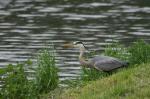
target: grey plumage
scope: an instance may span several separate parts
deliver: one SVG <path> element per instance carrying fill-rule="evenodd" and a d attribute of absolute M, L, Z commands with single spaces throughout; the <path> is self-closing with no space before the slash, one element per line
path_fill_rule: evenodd
<path fill-rule="evenodd" d="M 127 66 L 127 62 L 125 62 L 116 58 L 107 56 L 97 56 L 89 60 L 90 65 L 93 65 L 95 69 L 105 71 L 109 71 L 125 66 Z"/>

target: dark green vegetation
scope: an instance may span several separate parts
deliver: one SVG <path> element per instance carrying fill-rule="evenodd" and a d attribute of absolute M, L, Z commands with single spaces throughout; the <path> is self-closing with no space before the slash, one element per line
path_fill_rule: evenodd
<path fill-rule="evenodd" d="M 129 61 L 132 65 L 137 64 L 146 63 L 150 62 L 150 45 L 146 43 L 143 42 L 145 41 L 137 41 L 139 42 L 135 42 L 129 49 L 130 57 L 129 56 Z"/>
<path fill-rule="evenodd" d="M 6 68 L 2 69 L 0 69 L 0 73 L 1 79 L 0 79 L 3 83 L 4 84 L 2 87 L 0 95 L 0 99 L 35 99 L 39 97 L 41 93 L 42 94 L 48 92 L 54 89 L 58 86 L 58 79 L 57 70 L 58 70 L 55 66 L 55 59 L 54 54 L 55 53 L 47 51 L 50 49 L 45 49 L 41 51 L 40 52 L 37 59 L 37 63 L 33 63 L 29 60 L 23 63 L 19 63 L 15 65 L 9 64 Z M 33 70 L 34 72 L 32 79 L 28 79 L 31 78 L 28 73 L 27 75 L 27 70 Z M 36 64 L 37 68 L 35 69 L 31 66 L 35 66 Z"/>
<path fill-rule="evenodd" d="M 11 64 L 6 67 L 5 69 L 1 69 L 1 76 L 4 78 L 1 78 L 1 81 L 5 82 L 4 83 L 3 87 L 2 87 L 0 95 L 1 95 L 1 99 L 17 99 L 15 98 L 22 99 L 31 99 L 33 96 L 33 99 L 36 95 L 36 91 L 35 88 L 34 83 L 33 81 L 29 81 L 27 78 L 27 75 L 26 75 L 24 67 L 27 65 L 29 65 L 27 61 L 26 63 L 14 65 Z"/>
<path fill-rule="evenodd" d="M 123 46 L 123 45 L 118 44 L 114 44 L 107 47 L 109 48 L 106 49 L 104 54 L 110 56 L 116 57 L 123 60 L 127 61 L 131 64 L 133 65 L 137 64 L 146 63 L 150 61 L 150 45 L 146 43 L 142 40 L 137 40 L 139 41 L 135 42 L 130 46 L 128 48 Z"/>

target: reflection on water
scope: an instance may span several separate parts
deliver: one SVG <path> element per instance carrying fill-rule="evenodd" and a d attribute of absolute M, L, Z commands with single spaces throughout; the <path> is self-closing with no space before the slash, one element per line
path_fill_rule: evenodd
<path fill-rule="evenodd" d="M 124 44 L 128 44 L 140 38 L 150 42 L 150 7 L 150 2 L 147 0 L 140 1 L 122 0 L 98 0 L 81 2 L 77 1 L 67 2 L 68 1 L 57 2 L 53 2 L 50 0 L 49 4 L 43 0 L 0 0 L 0 66 L 3 67 L 9 63 L 14 63 L 18 61 L 24 61 L 32 57 L 35 52 L 44 47 L 45 43 L 49 42 L 49 43 L 53 42 L 56 48 L 57 52 L 56 56 L 57 60 L 57 65 L 61 70 L 60 74 L 61 78 L 65 79 L 70 78 L 74 78 L 79 72 L 80 66 L 77 60 L 78 51 L 74 49 L 65 49 L 61 46 L 66 42 L 78 41 L 79 40 L 85 42 L 88 48 L 92 50 L 103 50 L 105 45 L 114 41 L 120 42 Z"/>

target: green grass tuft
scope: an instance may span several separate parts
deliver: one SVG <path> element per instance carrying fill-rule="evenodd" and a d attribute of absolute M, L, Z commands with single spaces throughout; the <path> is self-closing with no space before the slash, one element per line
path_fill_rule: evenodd
<path fill-rule="evenodd" d="M 142 40 L 139 40 L 135 42 L 128 47 L 124 47 L 123 45 L 117 43 L 115 44 L 109 45 L 105 50 L 104 54 L 110 56 L 118 58 L 122 60 L 128 61 L 129 63 L 133 65 L 135 64 L 139 64 L 146 63 L 150 62 L 150 45 Z"/>
<path fill-rule="evenodd" d="M 100 71 L 93 69 L 88 69 L 84 67 L 82 67 L 81 71 L 82 69 L 81 80 L 86 81 L 90 81 L 99 79 L 105 77 L 109 75 L 109 73 Z"/>
<path fill-rule="evenodd" d="M 128 48 L 124 46 L 123 45 L 118 43 L 113 43 L 115 44 L 108 45 L 105 50 L 104 53 L 104 55 L 109 56 L 115 57 L 122 60 L 127 61 L 129 61 L 130 53 L 129 55 Z"/>
<path fill-rule="evenodd" d="M 39 55 L 37 60 L 38 66 L 36 73 L 36 81 L 37 89 L 41 92 L 46 92 L 50 91 L 54 89 L 58 86 L 58 76 L 57 71 L 58 73 L 58 68 L 56 68 L 55 63 L 55 59 L 54 52 L 50 52 L 46 49 L 45 49 L 41 51 Z"/>
<path fill-rule="evenodd" d="M 146 63 L 150 62 L 150 44 L 145 43 L 143 40 L 139 40 L 139 41 L 133 43 L 131 47 L 129 47 L 129 51 L 130 55 L 129 59 L 131 64 L 137 64 Z"/>

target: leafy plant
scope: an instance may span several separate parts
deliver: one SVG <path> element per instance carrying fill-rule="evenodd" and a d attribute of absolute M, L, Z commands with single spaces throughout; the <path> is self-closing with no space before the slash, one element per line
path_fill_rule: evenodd
<path fill-rule="evenodd" d="M 58 86 L 58 76 L 57 72 L 58 70 L 55 65 L 55 57 L 53 52 L 49 52 L 48 49 L 43 49 L 45 50 L 40 51 L 40 53 L 37 60 L 37 69 L 32 68 L 32 64 L 33 65 L 31 60 L 26 61 L 23 63 L 17 63 L 16 65 L 10 64 L 5 68 L 0 69 L 0 80 L 2 83 L 3 84 L 1 89 L 0 90 L 0 99 L 34 99 L 39 98 L 40 94 L 44 92 L 49 92 L 54 89 Z M 29 71 L 27 70 L 31 69 L 35 71 L 35 74 L 33 79 L 29 80 L 28 78 L 30 75 L 25 71 Z M 52 49 L 49 51 L 53 51 Z"/>
<path fill-rule="evenodd" d="M 32 87 L 35 87 L 33 83 L 33 82 L 28 80 L 25 72 L 24 66 L 29 65 L 24 63 L 24 64 L 17 63 L 19 64 L 14 65 L 10 64 L 4 69 L 3 70 L 3 75 L 0 77 L 4 77 L 0 80 L 4 82 L 3 88 L 2 86 L 1 93 L 0 92 L 2 99 L 17 99 L 15 98 L 22 99 L 34 99 L 32 98 L 36 97 L 36 90 L 33 89 L 36 89 Z"/>

